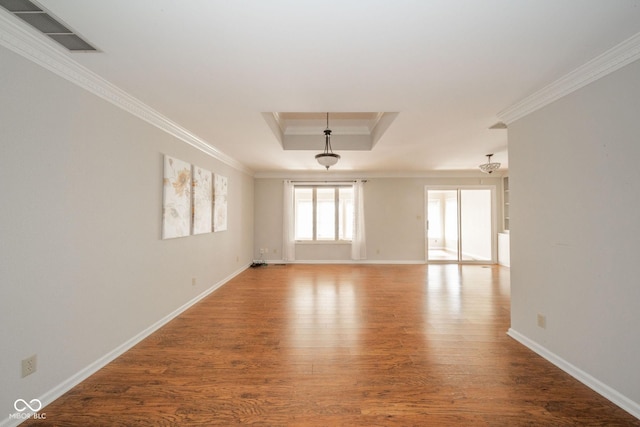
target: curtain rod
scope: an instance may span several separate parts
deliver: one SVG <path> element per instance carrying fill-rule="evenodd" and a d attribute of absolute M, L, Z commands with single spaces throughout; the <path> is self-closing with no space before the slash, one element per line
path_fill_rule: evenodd
<path fill-rule="evenodd" d="M 356 182 L 359 180 L 340 180 L 326 181 L 328 180 L 320 181 L 308 181 L 310 180 L 298 181 L 292 180 L 289 182 L 296 183 L 307 183 L 311 184 L 332 183 L 341 183 L 352 182 Z M 366 181 L 368 180 L 360 180 L 364 183 L 368 182 Z"/>

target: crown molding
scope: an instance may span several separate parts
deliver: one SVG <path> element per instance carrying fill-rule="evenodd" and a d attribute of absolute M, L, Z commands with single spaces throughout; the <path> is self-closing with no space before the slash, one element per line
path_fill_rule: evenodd
<path fill-rule="evenodd" d="M 253 171 L 236 160 L 220 151 L 209 143 L 161 114 L 142 102 L 78 63 L 72 59 L 55 44 L 32 30 L 8 13 L 2 10 L 0 14 L 0 44 L 31 61 L 139 118 L 216 159 L 244 173 L 253 176 Z"/>
<path fill-rule="evenodd" d="M 498 113 L 497 117 L 507 125 L 567 95 L 635 61 L 640 59 L 640 32 L 581 66 L 540 90 L 534 93 L 515 104 Z"/>
<path fill-rule="evenodd" d="M 334 180 L 373 179 L 405 178 L 412 179 L 427 179 L 431 178 L 438 179 L 449 178 L 458 179 L 475 178 L 479 179 L 500 178 L 508 174 L 508 169 L 504 168 L 493 174 L 489 175 L 477 170 L 448 170 L 426 171 L 341 171 L 333 169 L 329 171 L 319 170 L 315 172 L 311 171 L 295 171 L 291 170 L 259 172 L 254 173 L 254 178 L 259 179 L 291 179 L 315 181 Z"/>

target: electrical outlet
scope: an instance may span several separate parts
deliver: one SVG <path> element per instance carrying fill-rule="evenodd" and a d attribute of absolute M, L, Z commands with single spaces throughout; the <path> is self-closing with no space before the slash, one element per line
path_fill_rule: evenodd
<path fill-rule="evenodd" d="M 546 316 L 543 315 L 539 313 L 537 315 L 537 325 L 541 328 L 546 329 Z"/>
<path fill-rule="evenodd" d="M 264 254 L 264 250 L 262 247 L 260 250 L 260 254 Z"/>
<path fill-rule="evenodd" d="M 196 286 L 197 282 L 197 280 L 194 276 L 194 278 L 192 278 L 192 286 Z"/>
<path fill-rule="evenodd" d="M 22 376 L 23 378 L 37 371 L 37 355 L 34 355 L 30 357 L 22 360 Z"/>

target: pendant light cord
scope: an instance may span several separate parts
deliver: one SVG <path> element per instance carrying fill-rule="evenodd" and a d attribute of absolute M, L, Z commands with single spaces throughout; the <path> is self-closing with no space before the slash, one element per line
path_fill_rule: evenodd
<path fill-rule="evenodd" d="M 325 135 L 326 139 L 325 144 L 325 153 L 333 153 L 331 145 L 331 142 L 330 137 L 331 131 L 329 128 L 329 112 L 327 112 L 327 127 L 325 131 Z"/>

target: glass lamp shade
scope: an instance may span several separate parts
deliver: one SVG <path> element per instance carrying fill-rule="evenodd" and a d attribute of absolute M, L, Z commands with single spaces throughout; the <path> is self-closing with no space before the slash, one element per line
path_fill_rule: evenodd
<path fill-rule="evenodd" d="M 497 162 L 491 162 L 491 158 L 494 154 L 488 154 L 486 155 L 487 159 L 487 162 L 483 164 L 479 165 L 480 170 L 485 173 L 490 174 L 500 168 L 501 164 Z"/>
<path fill-rule="evenodd" d="M 482 170 L 481 171 L 485 173 L 490 174 L 500 168 L 501 164 L 496 162 L 490 162 L 488 163 L 482 164 L 478 167 Z"/>
<path fill-rule="evenodd" d="M 340 159 L 340 155 L 333 153 L 329 153 L 325 152 L 323 153 L 317 154 L 315 157 L 319 164 L 326 167 L 327 169 L 331 166 L 335 165 L 338 161 Z"/>

